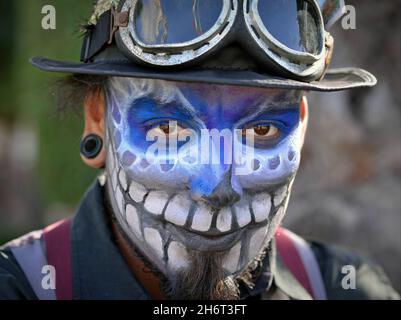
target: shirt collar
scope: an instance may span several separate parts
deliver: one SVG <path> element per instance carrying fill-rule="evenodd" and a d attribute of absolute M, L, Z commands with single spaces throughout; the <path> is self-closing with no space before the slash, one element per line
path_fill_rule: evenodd
<path fill-rule="evenodd" d="M 104 189 L 97 180 L 87 192 L 73 221 L 72 230 L 72 257 L 73 279 L 73 293 L 74 299 L 100 299 L 139 300 L 148 299 L 149 297 L 132 273 L 115 243 L 114 243 L 109 220 L 106 213 L 104 202 Z"/>
<path fill-rule="evenodd" d="M 311 296 L 298 281 L 293 275 L 284 263 L 277 251 L 275 240 L 273 239 L 270 243 L 266 256 L 262 262 L 261 267 L 254 272 L 257 273 L 254 282 L 254 287 L 251 289 L 241 285 L 241 298 L 244 299 L 259 296 L 271 290 L 280 289 L 290 300 L 312 300 Z"/>

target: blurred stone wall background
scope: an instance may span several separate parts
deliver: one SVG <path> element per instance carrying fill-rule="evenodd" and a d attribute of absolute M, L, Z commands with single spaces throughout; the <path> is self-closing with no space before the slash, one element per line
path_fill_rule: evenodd
<path fill-rule="evenodd" d="M 339 24 L 332 31 L 336 42 L 333 67 L 344 67 L 353 66 L 365 68 L 377 76 L 379 83 L 375 89 L 361 89 L 342 93 L 320 94 L 309 94 L 310 121 L 301 169 L 296 180 L 285 223 L 289 227 L 303 235 L 348 247 L 369 257 L 383 265 L 396 287 L 400 290 L 401 284 L 401 105 L 401 66 L 401 25 L 401 0 L 356 0 L 345 2 L 355 6 L 357 15 L 357 30 L 343 30 Z"/>
<path fill-rule="evenodd" d="M 332 30 L 336 43 L 333 67 L 355 66 L 366 68 L 378 77 L 379 85 L 371 90 L 361 89 L 350 92 L 323 94 L 310 94 L 310 124 L 300 172 L 296 181 L 285 224 L 302 235 L 345 246 L 366 255 L 383 265 L 397 289 L 401 289 L 401 122 L 400 88 L 401 32 L 400 28 L 401 0 L 354 0 L 345 2 L 355 6 L 357 15 L 357 30 L 343 30 L 339 24 Z M 71 114 L 61 117 L 55 115 L 54 99 L 48 94 L 49 86 L 56 77 L 34 70 L 27 62 L 30 56 L 43 55 L 66 60 L 78 60 L 80 45 L 76 32 L 78 23 L 90 13 L 91 1 L 73 0 L 0 0 L 0 243 L 73 213 L 84 191 L 96 174 L 80 163 L 79 148 L 82 124 L 81 117 Z M 57 30 L 47 31 L 41 29 L 41 8 L 46 4 L 53 4 L 57 10 Z"/>

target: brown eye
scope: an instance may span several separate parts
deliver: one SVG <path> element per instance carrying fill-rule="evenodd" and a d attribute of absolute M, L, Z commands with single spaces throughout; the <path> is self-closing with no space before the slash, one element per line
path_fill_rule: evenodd
<path fill-rule="evenodd" d="M 153 136 L 165 136 L 170 138 L 176 136 L 178 137 L 186 134 L 186 129 L 182 127 L 175 122 L 171 122 L 167 123 L 161 123 L 157 125 L 156 125 L 151 129 L 147 132 Z M 191 132 L 189 132 L 188 135 L 191 135 Z"/>
<path fill-rule="evenodd" d="M 260 136 L 264 136 L 268 134 L 270 132 L 271 128 L 270 126 L 267 126 L 263 125 L 265 126 L 257 126 L 253 128 L 254 132 L 258 135 Z"/>
<path fill-rule="evenodd" d="M 242 135 L 244 138 L 247 137 L 251 138 L 251 137 L 256 141 L 254 142 L 270 141 L 280 136 L 280 130 L 276 127 L 275 126 L 270 124 L 271 125 L 256 125 L 256 126 L 245 129 L 242 130 Z"/>
<path fill-rule="evenodd" d="M 166 135 L 169 135 L 173 129 L 169 124 L 161 124 L 159 127 L 162 132 Z"/>

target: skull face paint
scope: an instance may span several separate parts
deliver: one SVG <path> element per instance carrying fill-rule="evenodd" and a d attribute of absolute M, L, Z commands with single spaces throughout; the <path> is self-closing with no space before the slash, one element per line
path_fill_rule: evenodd
<path fill-rule="evenodd" d="M 263 89 L 131 79 L 114 77 L 109 80 L 107 94 L 107 155 L 108 194 L 116 217 L 121 227 L 137 248 L 162 272 L 168 276 L 180 270 L 191 267 L 191 254 L 219 253 L 225 276 L 236 276 L 265 249 L 282 219 L 287 206 L 292 183 L 299 166 L 302 141 L 302 131 L 300 119 L 300 104 L 303 93 L 296 91 Z M 188 130 L 194 135 L 202 130 L 235 131 L 232 137 L 241 143 L 244 136 L 252 135 L 254 143 L 252 152 L 241 153 L 252 165 L 252 171 L 245 174 L 236 174 L 236 162 L 227 163 L 223 160 L 226 149 L 221 145 L 217 147 L 223 155 L 220 163 L 205 163 L 182 161 L 191 149 L 198 148 L 197 154 L 205 153 L 201 146 L 190 142 L 178 142 L 176 155 L 164 162 L 155 155 L 154 161 L 149 161 L 146 155 L 153 142 L 146 140 L 150 133 L 161 133 L 167 136 Z M 216 147 L 215 140 L 210 140 L 210 148 Z M 173 130 L 170 126 L 171 121 L 177 124 Z M 192 141 L 199 141 L 198 135 Z"/>

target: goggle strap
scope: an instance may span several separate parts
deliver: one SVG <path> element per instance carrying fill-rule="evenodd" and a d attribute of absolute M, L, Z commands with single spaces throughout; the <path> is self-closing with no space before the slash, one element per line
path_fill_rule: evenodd
<path fill-rule="evenodd" d="M 115 30 L 112 35 L 111 32 L 114 28 L 112 22 L 114 18 L 113 15 L 112 10 L 108 10 L 100 16 L 96 25 L 92 25 L 88 27 L 84 38 L 83 45 L 81 51 L 81 61 L 86 63 L 88 62 L 107 45 L 114 34 Z"/>

